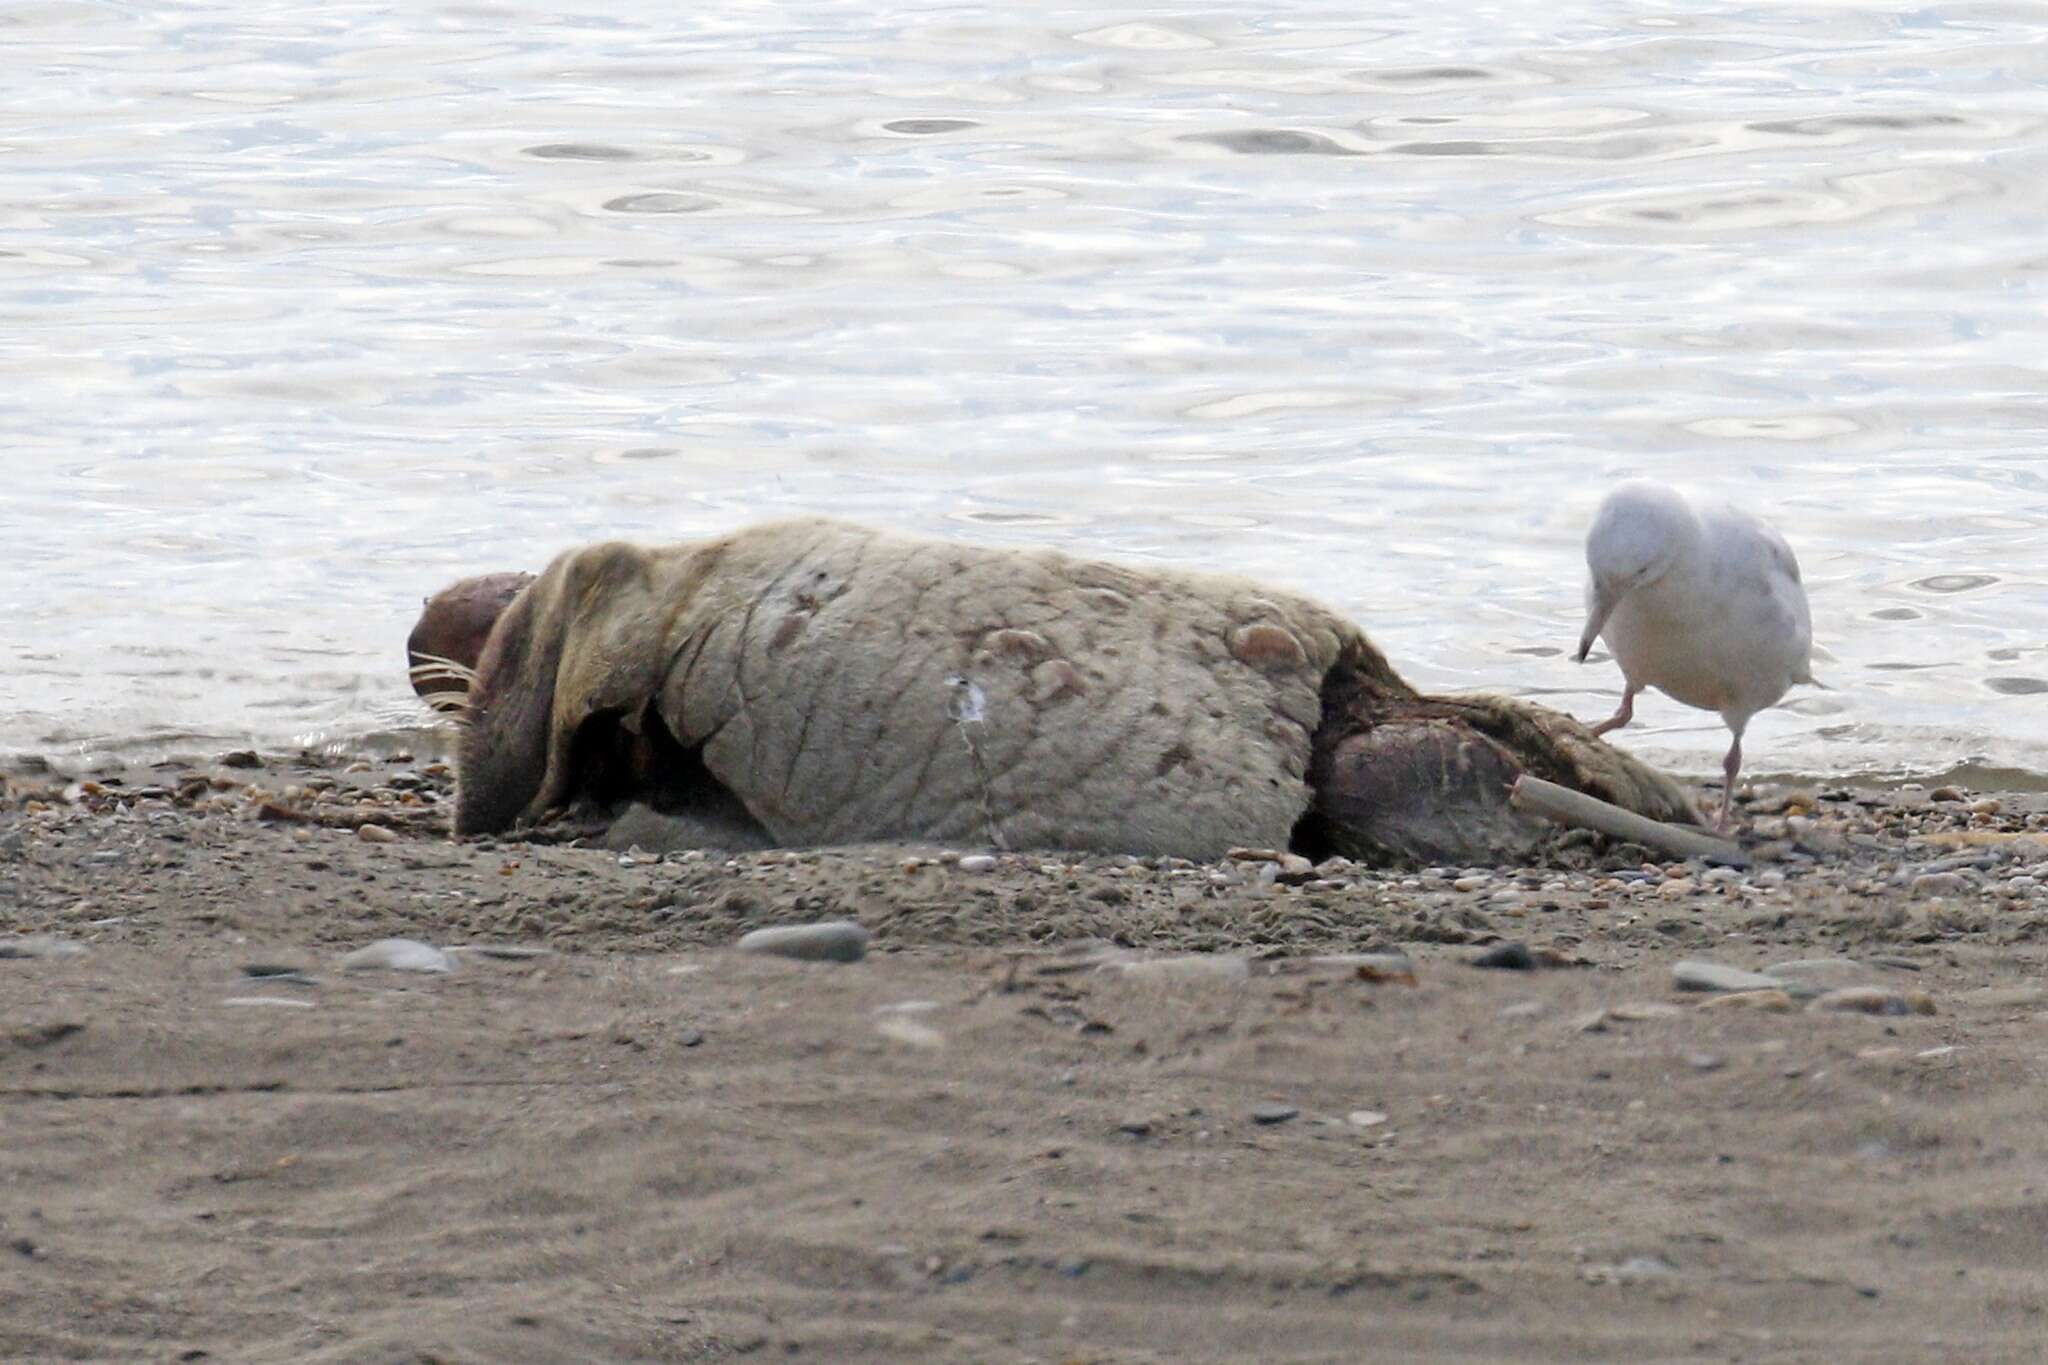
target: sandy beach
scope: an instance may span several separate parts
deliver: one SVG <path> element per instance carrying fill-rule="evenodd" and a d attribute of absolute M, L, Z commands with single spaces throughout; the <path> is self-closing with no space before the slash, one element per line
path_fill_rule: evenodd
<path fill-rule="evenodd" d="M 0 828 L 0 1357 L 28 1360 L 430 1361 L 803 1359 L 840 1361 L 2037 1360 L 2048 1325 L 2048 1097 L 2042 1089 L 2048 830 L 2041 796 L 1945 790 L 1758 789 L 1746 814 L 1759 860 L 1748 870 L 1665 863 L 1567 836 L 1540 869 L 1381 871 L 1245 852 L 1219 864 L 873 848 L 734 856 L 447 839 L 448 772 L 432 762 L 234 757 L 82 776 L 27 765 L 10 774 Z M 752 928 L 841 918 L 872 932 L 866 959 L 838 966 L 736 952 Z M 343 969 L 344 954 L 390 936 L 448 949 L 448 973 Z M 1680 963 L 1774 972 L 1783 989 L 1680 990 Z"/>

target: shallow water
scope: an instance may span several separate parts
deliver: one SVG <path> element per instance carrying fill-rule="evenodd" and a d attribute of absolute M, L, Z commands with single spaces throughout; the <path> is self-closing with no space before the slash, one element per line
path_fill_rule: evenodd
<path fill-rule="evenodd" d="M 1475 6 L 1272 6 L 676 5 L 96 4 L 51 0 L 0 15 L 0 520 L 13 550 L 0 581 L 0 751 L 65 754 L 362 741 L 421 720 L 403 680 L 402 642 L 422 594 L 467 572 L 540 565 L 556 549 L 598 537 L 683 538 L 790 511 L 827 511 L 927 531 L 1246 572 L 1311 592 L 1356 616 L 1420 685 L 1509 689 L 1599 717 L 1618 691 L 1613 666 L 1575 666 L 1583 528 L 1604 485 L 1634 473 L 1713 484 L 1776 520 L 1803 559 L 1828 683 L 1752 725 L 1754 772 L 1937 772 L 1968 760 L 2048 774 L 2047 393 L 2048 26 L 2031 5 Z M 1649 698 L 1627 743 L 1684 769 L 1711 769 L 1727 740 L 1715 717 Z"/>

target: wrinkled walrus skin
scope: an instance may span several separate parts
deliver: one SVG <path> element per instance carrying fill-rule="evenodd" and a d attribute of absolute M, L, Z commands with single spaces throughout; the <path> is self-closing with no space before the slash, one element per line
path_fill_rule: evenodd
<path fill-rule="evenodd" d="M 1232 847 L 1300 844 L 1378 861 L 1513 855 L 1535 839 L 1527 819 L 1505 807 L 1505 782 L 1527 769 L 1659 818 L 1693 818 L 1682 787 L 1599 743 L 1568 717 L 1500 699 L 1428 699 L 1412 691 L 1358 629 L 1315 602 L 1238 579 L 1082 560 L 1055 551 L 996 549 L 918 539 L 810 518 L 758 526 L 717 539 L 656 549 L 611 542 L 563 553 L 503 611 L 481 651 L 458 758 L 457 835 L 502 831 L 594 793 L 618 798 L 665 785 L 672 796 L 738 805 L 779 845 L 891 841 L 1218 857 Z"/>

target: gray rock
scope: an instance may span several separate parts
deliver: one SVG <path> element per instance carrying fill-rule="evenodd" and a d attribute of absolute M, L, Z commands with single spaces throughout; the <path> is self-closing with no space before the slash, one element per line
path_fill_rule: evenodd
<path fill-rule="evenodd" d="M 1267 1102 L 1253 1106 L 1249 1115 L 1255 1123 L 1267 1126 L 1275 1125 L 1286 1122 L 1298 1116 L 1299 1112 L 1298 1108 L 1283 1103 Z"/>
<path fill-rule="evenodd" d="M 455 971 L 456 961 L 445 952 L 428 944 L 404 938 L 387 938 L 372 943 L 345 955 L 340 961 L 341 969 L 352 971 L 379 969 L 434 974 L 443 974 Z"/>
<path fill-rule="evenodd" d="M 737 943 L 739 951 L 808 961 L 855 962 L 863 958 L 871 936 L 868 930 L 853 921 L 829 921 L 814 924 L 765 928 L 745 934 Z"/>
<path fill-rule="evenodd" d="M 974 854 L 961 857 L 957 865 L 960 871 L 970 873 L 985 873 L 995 870 L 998 861 L 993 855 L 983 854 Z"/>
<path fill-rule="evenodd" d="M 1787 984 L 1777 977 L 1699 960 L 1683 960 L 1673 967 L 1673 982 L 1680 990 L 1718 992 L 1734 992 L 1754 990 L 1784 990 Z"/>
<path fill-rule="evenodd" d="M 61 958 L 83 955 L 87 950 L 83 944 L 53 935 L 38 934 L 0 938 L 0 959 Z"/>

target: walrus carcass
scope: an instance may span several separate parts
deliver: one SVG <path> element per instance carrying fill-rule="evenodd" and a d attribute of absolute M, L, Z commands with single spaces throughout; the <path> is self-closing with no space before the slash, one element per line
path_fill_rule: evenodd
<path fill-rule="evenodd" d="M 827 519 L 766 523 L 710 540 L 653 548 L 611 542 L 565 552 L 511 598 L 458 584 L 423 616 L 411 650 L 464 665 L 454 827 L 458 836 L 504 831 L 579 801 L 643 801 L 769 843 L 796 846 L 888 841 L 1215 857 L 1244 844 L 1384 862 L 1498 861 L 1528 855 L 1543 834 L 1505 799 L 1514 777 L 1528 771 L 1657 819 L 1693 821 L 1691 802 L 1678 783 L 1604 745 L 1570 717 L 1504 697 L 1424 697 L 1406 684 L 1358 628 L 1312 600 L 1231 577 L 1097 562 L 1043 549 L 1007 549 L 919 539 Z M 459 635 L 489 629 L 473 660 Z"/>

